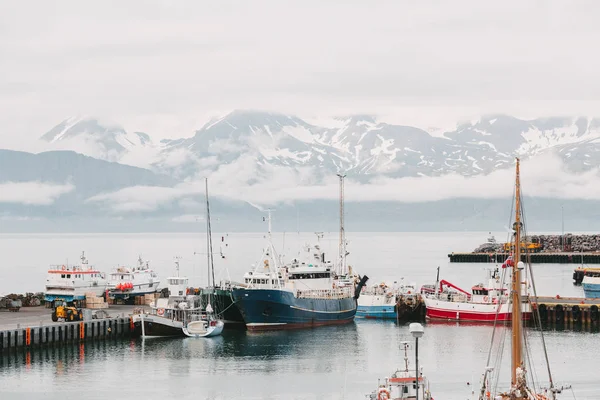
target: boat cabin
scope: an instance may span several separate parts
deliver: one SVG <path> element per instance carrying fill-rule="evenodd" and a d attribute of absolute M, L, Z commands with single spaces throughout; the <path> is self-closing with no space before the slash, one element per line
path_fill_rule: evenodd
<path fill-rule="evenodd" d="M 189 279 L 186 277 L 170 277 L 166 279 L 169 292 L 169 296 L 185 296 L 187 290 Z"/>
<path fill-rule="evenodd" d="M 293 290 L 328 290 L 332 288 L 334 278 L 333 263 L 330 261 L 325 261 L 325 253 L 321 251 L 319 243 L 314 245 L 306 244 L 297 258 L 293 259 L 291 263 L 286 266 L 287 274 L 287 286 Z"/>
<path fill-rule="evenodd" d="M 80 265 L 70 265 L 66 264 L 58 265 L 51 265 L 47 272 L 46 289 L 59 288 L 65 289 L 86 286 L 97 286 L 105 280 L 105 274 L 88 265 L 88 262 L 84 252 L 82 252 Z"/>

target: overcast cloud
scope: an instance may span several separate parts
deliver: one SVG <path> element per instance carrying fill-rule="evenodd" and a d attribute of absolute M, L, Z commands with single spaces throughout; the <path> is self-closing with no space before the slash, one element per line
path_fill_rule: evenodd
<path fill-rule="evenodd" d="M 337 177 L 331 177 L 322 185 L 310 181 L 315 172 L 309 167 L 296 170 L 282 167 L 272 167 L 260 177 L 248 157 L 248 162 L 239 161 L 235 163 L 222 165 L 210 178 L 210 192 L 212 196 L 245 201 L 257 207 L 271 206 L 281 203 L 308 200 L 338 200 L 339 192 Z M 510 198 L 513 194 L 515 174 L 514 168 L 496 170 L 489 175 L 469 177 L 457 175 L 447 175 L 440 177 L 377 178 L 367 184 L 361 184 L 348 177 L 345 186 L 345 198 L 347 202 L 382 201 L 416 202 L 435 201 L 453 198 L 477 198 L 481 199 Z M 523 196 L 590 200 L 600 198 L 600 169 L 596 168 L 583 174 L 573 175 L 565 171 L 563 163 L 555 154 L 548 152 L 535 159 L 522 162 L 521 168 Z M 204 196 L 204 181 L 185 182 L 173 188 L 139 186 L 91 197 L 88 202 L 105 204 L 110 211 L 117 214 L 130 212 L 134 210 L 153 211 L 166 204 L 196 196 Z M 256 176 L 258 181 L 249 185 L 247 176 Z"/>
<path fill-rule="evenodd" d="M 68 183 L 60 185 L 42 182 L 32 181 L 34 182 L 6 182 L 0 183 L 0 203 L 14 203 L 36 205 L 48 205 L 53 203 L 58 197 L 75 189 L 72 184 Z"/>
<path fill-rule="evenodd" d="M 599 3 L 592 1 L 516 1 L 494 2 L 470 1 L 327 1 L 140 1 L 39 1 L 1 2 L 0 17 L 0 147 L 6 147 L 41 135 L 66 116 L 84 114 L 107 118 L 123 124 L 127 130 L 143 130 L 157 137 L 189 136 L 209 117 L 238 107 L 290 112 L 304 117 L 362 112 L 391 116 L 394 120 L 423 126 L 445 124 L 484 113 L 507 112 L 524 118 L 547 115 L 592 114 L 600 107 L 599 57 L 595 49 L 600 42 Z"/>

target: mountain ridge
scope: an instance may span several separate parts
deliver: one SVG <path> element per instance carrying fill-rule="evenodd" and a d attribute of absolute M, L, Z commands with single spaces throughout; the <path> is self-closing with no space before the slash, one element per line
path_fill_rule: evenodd
<path fill-rule="evenodd" d="M 234 163 L 249 155 L 257 160 L 254 167 L 258 173 L 265 168 L 276 167 L 299 169 L 309 167 L 321 172 L 319 178 L 341 171 L 352 174 L 365 182 L 377 176 L 397 177 L 410 176 L 442 176 L 453 172 L 464 176 L 485 175 L 495 170 L 509 167 L 515 155 L 527 160 L 549 151 L 555 152 L 572 172 L 586 171 L 594 167 L 593 160 L 600 156 L 600 119 L 585 117 L 551 117 L 526 120 L 503 114 L 490 114 L 468 122 L 457 123 L 456 128 L 437 136 L 419 127 L 380 122 L 373 116 L 360 114 L 337 118 L 338 127 L 316 126 L 298 117 L 275 112 L 244 110 L 235 110 L 223 117 L 212 119 L 194 132 L 192 136 L 154 141 L 147 133 L 129 133 L 117 125 L 105 126 L 93 118 L 63 121 L 40 138 L 50 143 L 61 142 L 65 148 L 105 160 L 145 167 L 159 173 L 174 175 L 179 179 L 191 178 L 199 173 L 205 174 L 216 171 L 220 165 Z M 78 138 L 87 143 L 87 148 L 69 142 Z"/>

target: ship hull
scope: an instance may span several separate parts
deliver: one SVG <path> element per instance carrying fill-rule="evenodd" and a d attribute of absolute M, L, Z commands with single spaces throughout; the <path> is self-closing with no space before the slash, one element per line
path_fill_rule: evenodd
<path fill-rule="evenodd" d="M 115 299 L 128 299 L 132 297 L 141 296 L 148 294 L 152 294 L 157 292 L 156 285 L 151 286 L 147 284 L 143 285 L 140 285 L 129 291 L 124 291 L 116 289 L 109 289 L 109 297 Z"/>
<path fill-rule="evenodd" d="M 86 296 L 86 293 L 93 293 L 97 296 L 101 296 L 105 293 L 106 287 L 104 286 L 75 286 L 77 287 L 61 288 L 46 288 L 44 295 L 45 301 L 51 302 L 55 300 L 62 300 L 68 302 L 79 300 L 85 300 Z"/>
<path fill-rule="evenodd" d="M 134 318 L 134 325 L 133 336 L 142 336 L 142 332 L 146 337 L 181 337 L 185 336 L 183 329 L 183 325 L 181 322 L 153 315 L 148 315 L 143 317 L 144 330 L 142 331 L 142 318 L 137 314 Z"/>
<path fill-rule="evenodd" d="M 397 319 L 397 314 L 394 305 L 388 306 L 364 306 L 358 305 L 356 315 L 357 318 L 376 319 Z"/>
<path fill-rule="evenodd" d="M 510 307 L 506 304 L 502 304 L 499 311 L 497 304 L 487 303 L 454 302 L 428 298 L 425 298 L 426 312 L 426 318 L 431 319 L 460 321 L 479 322 L 492 322 L 496 321 L 503 322 L 511 322 L 511 312 Z M 531 310 L 530 303 L 522 303 L 522 314 L 523 320 L 527 320 L 531 319 Z"/>
<path fill-rule="evenodd" d="M 290 329 L 310 328 L 331 325 L 339 325 L 353 322 L 356 312 L 356 301 L 351 296 L 337 299 L 331 298 L 297 298 L 290 292 L 284 290 L 264 289 L 233 289 L 232 294 L 238 308 L 246 324 L 247 329 L 251 331 L 281 330 Z"/>

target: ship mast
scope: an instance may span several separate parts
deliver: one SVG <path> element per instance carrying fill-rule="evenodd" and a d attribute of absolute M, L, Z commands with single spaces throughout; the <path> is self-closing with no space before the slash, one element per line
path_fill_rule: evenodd
<path fill-rule="evenodd" d="M 207 255 L 208 277 L 208 287 L 211 287 L 211 275 L 213 288 L 215 286 L 214 267 L 212 247 L 211 225 L 210 220 L 210 213 L 208 193 L 208 180 L 209 179 L 205 178 L 205 186 L 206 208 L 206 222 L 207 238 Z"/>
<path fill-rule="evenodd" d="M 340 275 L 346 275 L 346 254 L 347 256 L 346 247 L 345 233 L 344 222 L 344 182 L 345 174 L 336 174 L 339 178 L 340 198 L 340 221 L 339 244 L 339 255 L 340 259 L 339 272 Z"/>
<path fill-rule="evenodd" d="M 512 350 L 511 357 L 511 383 L 514 388 L 518 385 L 517 378 L 517 368 L 522 368 L 523 364 L 522 347 L 522 324 L 521 301 L 521 274 L 520 270 L 521 262 L 521 229 L 522 225 L 521 220 L 520 176 L 519 161 L 517 157 L 516 164 L 515 208 L 514 239 L 514 253 L 512 277 L 511 299 L 512 307 L 512 335 L 511 346 Z"/>

